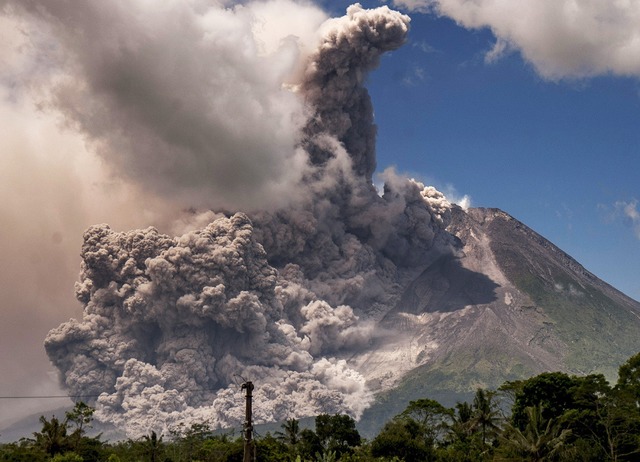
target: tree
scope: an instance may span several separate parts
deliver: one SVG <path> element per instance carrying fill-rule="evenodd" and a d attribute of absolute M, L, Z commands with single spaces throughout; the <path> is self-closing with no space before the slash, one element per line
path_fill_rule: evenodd
<path fill-rule="evenodd" d="M 574 386 L 578 385 L 578 381 L 564 373 L 558 372 L 551 373 L 543 373 L 522 382 L 522 389 L 516 393 L 515 402 L 512 411 L 512 423 L 517 426 L 520 430 L 524 430 L 527 424 L 527 413 L 526 408 L 540 405 L 543 410 L 545 419 L 559 418 L 566 410 L 575 408 L 574 403 L 574 396 L 571 391 Z"/>
<path fill-rule="evenodd" d="M 454 411 L 451 409 L 446 408 L 436 401 L 431 399 L 420 399 L 415 401 L 411 401 L 407 407 L 400 415 L 403 417 L 412 419 L 419 423 L 422 429 L 423 435 L 427 444 L 432 446 L 443 441 L 445 437 L 449 434 L 453 420 Z"/>
<path fill-rule="evenodd" d="M 585 425 L 591 434 L 591 438 L 602 450 L 606 458 L 612 461 L 625 460 L 632 456 L 636 460 L 640 451 L 640 411 L 636 403 L 636 399 L 616 389 L 599 399 L 596 406 L 595 413 L 597 425 Z"/>
<path fill-rule="evenodd" d="M 458 402 L 455 407 L 455 411 L 452 418 L 453 422 L 451 426 L 451 431 L 450 436 L 453 440 L 457 440 L 463 443 L 467 442 L 473 432 L 473 410 L 470 404 L 466 402 Z"/>
<path fill-rule="evenodd" d="M 41 448 L 36 445 L 33 439 L 22 438 L 16 443 L 0 444 L 0 460 L 4 461 L 19 462 L 44 462 L 50 460 L 50 456 L 44 452 Z"/>
<path fill-rule="evenodd" d="M 204 441 L 201 448 L 196 454 L 197 460 L 221 462 L 240 461 L 243 459 L 244 446 L 244 442 L 243 438 L 230 439 L 228 435 L 216 435 Z M 258 451 L 260 451 L 260 446 L 258 443 Z"/>
<path fill-rule="evenodd" d="M 92 422 L 95 409 L 87 405 L 83 401 L 77 402 L 72 410 L 65 413 L 65 419 L 64 423 L 67 428 L 67 433 L 70 429 L 74 429 L 69 436 L 70 444 L 74 450 L 77 450 L 80 444 L 81 440 L 85 435 L 86 429 L 91 427 L 91 422 Z"/>
<path fill-rule="evenodd" d="M 144 454 L 148 456 L 149 462 L 159 462 L 163 449 L 162 436 L 158 437 L 155 431 L 152 431 L 150 435 L 144 435 L 142 438 L 143 446 L 143 450 Z"/>
<path fill-rule="evenodd" d="M 299 448 L 300 454 L 305 460 L 313 457 L 317 453 L 323 451 L 322 443 L 319 437 L 313 430 L 309 429 L 303 429 L 300 433 L 300 439 Z"/>
<path fill-rule="evenodd" d="M 70 449 L 69 442 L 67 436 L 67 427 L 65 423 L 60 421 L 54 415 L 49 421 L 42 415 L 39 420 L 42 424 L 42 428 L 40 432 L 35 432 L 34 434 L 36 445 L 42 449 L 47 454 L 53 457 L 58 454 L 64 453 Z"/>
<path fill-rule="evenodd" d="M 316 462 L 336 462 L 338 459 L 335 451 L 326 450 L 321 453 L 320 452 L 316 453 Z"/>
<path fill-rule="evenodd" d="M 572 431 L 562 427 L 560 419 L 555 418 L 545 419 L 542 404 L 525 408 L 527 423 L 523 431 L 513 424 L 508 424 L 501 438 L 503 445 L 500 452 L 512 454 L 533 462 L 548 460 L 566 448 L 565 444 Z"/>
<path fill-rule="evenodd" d="M 482 445 L 487 445 L 487 437 L 494 436 L 498 433 L 501 417 L 495 401 L 494 400 L 495 392 L 485 390 L 481 388 L 478 388 L 474 397 L 472 408 L 473 412 L 471 420 L 471 424 L 474 429 L 479 429 L 481 436 Z"/>
<path fill-rule="evenodd" d="M 176 460 L 187 460 L 198 459 L 194 455 L 200 451 L 204 442 L 213 436 L 213 432 L 210 426 L 207 422 L 198 422 L 187 427 L 184 423 L 180 423 L 178 426 L 171 429 L 170 434 L 172 442 L 164 449 Z"/>
<path fill-rule="evenodd" d="M 288 419 L 280 426 L 284 431 L 282 432 L 278 430 L 275 434 L 277 439 L 283 442 L 292 448 L 296 447 L 300 441 L 300 432 L 299 421 L 296 419 Z"/>
<path fill-rule="evenodd" d="M 266 436 L 256 439 L 256 459 L 262 461 L 289 461 L 294 460 L 295 455 L 291 453 L 288 446 L 283 442 L 269 433 L 267 433 Z"/>
<path fill-rule="evenodd" d="M 422 425 L 412 419 L 399 416 L 386 424 L 380 433 L 375 437 L 371 443 L 371 452 L 374 457 L 382 457 L 388 459 L 393 457 L 397 457 L 406 462 L 430 461 L 435 459 L 435 453 L 432 445 L 425 440 Z"/>
<path fill-rule="evenodd" d="M 575 457 L 589 457 L 597 461 L 608 455 L 619 442 L 618 436 L 614 437 L 620 430 L 620 425 L 610 418 L 620 404 L 610 400 L 612 390 L 602 374 L 593 374 L 583 377 L 571 376 L 558 372 L 541 374 L 521 382 L 522 385 L 516 394 L 511 423 L 524 433 L 529 423 L 530 414 L 526 409 L 537 407 L 541 409 L 543 420 L 556 422 L 565 429 L 571 430 L 569 442 Z M 626 453 L 633 449 L 629 447 L 622 452 Z"/>
<path fill-rule="evenodd" d="M 358 446 L 361 442 L 361 438 L 355 424 L 355 420 L 348 415 L 338 414 L 332 416 L 327 414 L 322 414 L 317 416 L 315 420 L 316 434 L 325 452 L 335 452 L 338 458 L 343 454 L 351 451 L 351 448 Z"/>
<path fill-rule="evenodd" d="M 52 462 L 84 462 L 84 461 L 83 457 L 78 454 L 74 452 L 67 452 L 63 454 L 58 454 L 51 459 Z"/>
<path fill-rule="evenodd" d="M 520 380 L 514 381 L 507 381 L 502 384 L 497 390 L 500 397 L 503 403 L 502 407 L 511 408 L 515 405 L 516 398 L 522 391 L 524 385 L 524 381 Z"/>
<path fill-rule="evenodd" d="M 640 406 L 640 352 L 627 360 L 624 364 L 620 366 L 617 385 L 615 387 L 618 391 L 623 392 L 634 398 Z"/>

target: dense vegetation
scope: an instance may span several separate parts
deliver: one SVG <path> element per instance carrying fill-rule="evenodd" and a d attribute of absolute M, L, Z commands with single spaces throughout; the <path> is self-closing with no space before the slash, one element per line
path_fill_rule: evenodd
<path fill-rule="evenodd" d="M 256 461 L 346 461 L 457 461 L 640 461 L 640 354 L 636 354 L 620 367 L 618 382 L 613 388 L 600 374 L 577 377 L 558 372 L 541 374 L 526 380 L 507 382 L 495 391 L 478 389 L 472 402 L 457 403 L 454 408 L 446 408 L 436 401 L 427 398 L 411 401 L 405 410 L 388 422 L 372 441 L 362 440 L 352 418 L 345 415 L 320 415 L 315 418 L 315 430 L 301 427 L 298 420 L 292 419 L 282 424 L 280 431 L 255 438 Z M 154 432 L 140 439 L 110 443 L 85 434 L 92 421 L 93 409 L 81 402 L 61 420 L 41 417 L 42 429 L 30 438 L 0 446 L 0 461 L 109 462 L 184 462 L 203 461 L 230 462 L 243 460 L 244 442 L 241 436 L 214 433 L 206 423 L 175 429 L 171 434 L 159 436 Z"/>

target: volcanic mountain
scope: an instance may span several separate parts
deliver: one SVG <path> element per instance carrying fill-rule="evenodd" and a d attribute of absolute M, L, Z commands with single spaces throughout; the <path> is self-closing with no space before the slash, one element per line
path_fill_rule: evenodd
<path fill-rule="evenodd" d="M 500 209 L 475 208 L 465 211 L 454 205 L 447 230 L 459 239 L 459 252 L 443 256 L 430 265 L 406 287 L 398 303 L 380 322 L 390 332 L 374 349 L 353 359 L 372 387 L 381 392 L 375 404 L 365 412 L 361 422 L 366 432 L 404 408 L 409 400 L 424 397 L 436 398 L 448 404 L 467 397 L 477 387 L 499 387 L 504 381 L 524 378 L 546 371 L 563 371 L 573 374 L 603 373 L 609 380 L 615 380 L 618 366 L 640 350 L 640 304 L 599 279 L 571 257 L 533 230 Z"/>

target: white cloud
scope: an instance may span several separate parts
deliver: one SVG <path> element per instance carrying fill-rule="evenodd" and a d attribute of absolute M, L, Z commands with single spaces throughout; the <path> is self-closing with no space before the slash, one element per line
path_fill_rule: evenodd
<path fill-rule="evenodd" d="M 497 61 L 510 51 L 510 47 L 508 42 L 500 38 L 499 37 L 491 50 L 485 54 L 485 63 L 489 64 Z"/>
<path fill-rule="evenodd" d="M 420 83 L 425 81 L 426 77 L 426 73 L 424 68 L 420 66 L 415 66 L 402 80 L 403 85 L 410 87 L 418 85 Z"/>
<path fill-rule="evenodd" d="M 472 29 L 490 28 L 497 39 L 496 46 L 487 54 L 487 60 L 491 61 L 510 48 L 519 50 L 524 58 L 531 63 L 540 75 L 547 79 L 576 78 L 609 73 L 626 76 L 640 77 L 640 2 L 624 0 L 518 0 L 393 0 L 393 5 L 419 12 L 432 12 L 452 18 L 461 26 Z"/>
<path fill-rule="evenodd" d="M 405 8 L 410 11 L 426 13 L 433 10 L 433 1 L 427 0 L 393 0 L 393 5 L 401 8 Z"/>
<path fill-rule="evenodd" d="M 635 235 L 640 240 L 640 212 L 638 209 L 638 201 L 634 199 L 628 202 L 624 201 L 619 201 L 615 203 L 615 209 L 617 213 L 622 215 L 626 223 L 632 228 Z"/>
<path fill-rule="evenodd" d="M 448 201 L 461 207 L 465 211 L 472 207 L 472 199 L 470 195 L 466 194 L 461 194 L 456 188 L 453 184 L 448 183 L 443 185 L 437 185 L 438 189 L 442 192 Z"/>
<path fill-rule="evenodd" d="M 420 50 L 425 53 L 435 53 L 439 51 L 423 39 L 422 41 L 412 42 L 411 46 L 414 48 L 418 48 Z"/>

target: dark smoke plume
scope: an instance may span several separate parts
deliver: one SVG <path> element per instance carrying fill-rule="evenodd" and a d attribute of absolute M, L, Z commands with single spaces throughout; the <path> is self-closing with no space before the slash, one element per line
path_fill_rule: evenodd
<path fill-rule="evenodd" d="M 93 226 L 85 234 L 81 279 L 76 288 L 76 296 L 85 306 L 83 321 L 72 320 L 51 331 L 44 344 L 53 362 L 64 374 L 64 383 L 72 394 L 103 394 L 98 400 L 100 416 L 124 425 L 130 434 L 143 433 L 150 423 L 167 426 L 181 421 L 190 415 L 219 415 L 217 425 L 228 425 L 243 414 L 237 410 L 236 388 L 219 393 L 237 381 L 236 374 L 250 376 L 263 385 L 257 390 L 256 399 L 269 404 L 274 410 L 258 406 L 258 417 L 264 420 L 279 419 L 299 414 L 299 403 L 312 414 L 328 406 L 336 410 L 348 410 L 356 415 L 367 403 L 350 395 L 365 391 L 362 378 L 340 361 L 314 357 L 324 352 L 356 346 L 360 337 L 366 337 L 366 325 L 359 325 L 350 307 L 341 306 L 334 309 L 321 300 L 299 307 L 301 324 L 297 329 L 287 321 L 277 291 L 277 271 L 269 265 L 263 248 L 255 239 L 251 222 L 243 213 L 227 218 L 219 218 L 203 229 L 175 238 L 160 234 L 153 228 L 123 233 L 114 232 L 106 225 Z M 265 384 L 287 383 L 287 389 L 273 388 L 268 396 Z M 193 409 L 204 405 L 213 408 L 197 412 Z"/>
<path fill-rule="evenodd" d="M 180 1 L 151 9 L 146 2 L 68 2 L 27 0 L 5 3 L 5 10 L 32 18 L 57 37 L 60 47 L 54 54 L 60 66 L 74 69 L 51 89 L 50 104 L 84 134 L 113 169 L 150 192 L 184 202 L 185 206 L 215 210 L 215 219 L 205 227 L 173 237 L 151 228 L 119 233 L 104 225 L 90 227 L 84 235 L 81 272 L 75 295 L 84 307 L 82 319 L 68 321 L 49 333 L 44 345 L 66 388 L 74 395 L 97 395 L 97 417 L 115 423 L 132 437 L 182 423 L 209 420 L 217 427 L 236 424 L 244 419 L 236 377 L 250 377 L 255 383 L 255 414 L 259 422 L 343 411 L 357 418 L 372 400 L 363 376 L 345 358 L 368 347 L 377 334 L 376 323 L 397 301 L 402 286 L 442 252 L 449 252 L 454 240 L 445 231 L 450 205 L 441 193 L 389 170 L 384 173 L 385 189 L 380 195 L 371 184 L 375 163 L 375 128 L 371 101 L 364 85 L 367 73 L 377 66 L 381 55 L 404 44 L 410 18 L 384 7 L 366 11 L 359 5 L 350 6 L 345 17 L 325 20 L 317 9 L 282 0 L 249 4 L 234 9 Z M 275 36 L 259 28 L 268 19 L 275 21 L 291 10 L 319 32 L 303 36 Z"/>

